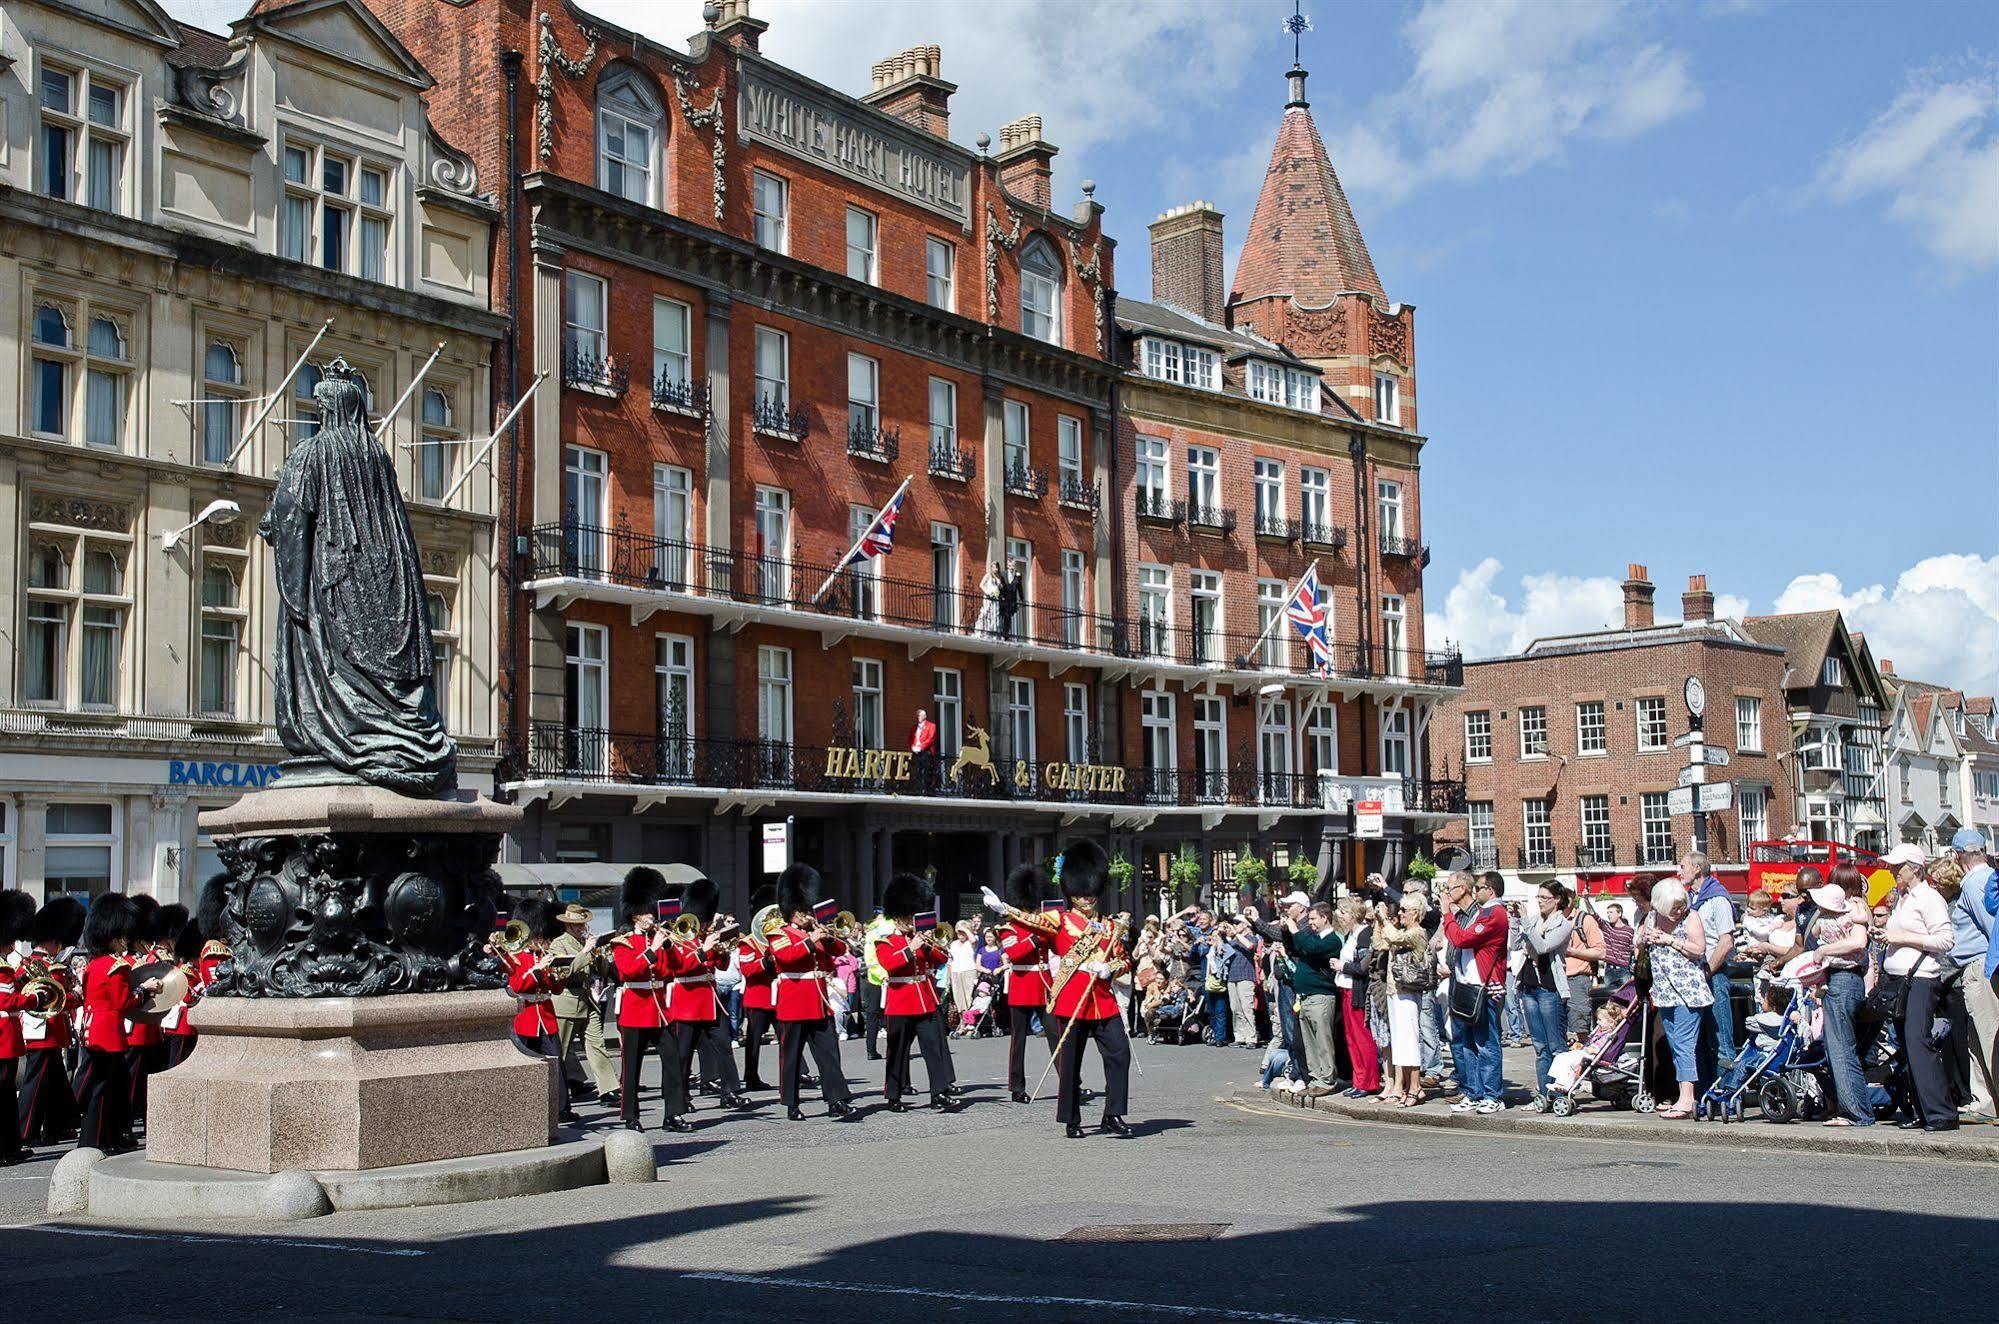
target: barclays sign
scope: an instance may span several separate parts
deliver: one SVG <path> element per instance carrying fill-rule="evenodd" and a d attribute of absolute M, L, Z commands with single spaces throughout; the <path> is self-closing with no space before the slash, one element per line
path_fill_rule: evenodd
<path fill-rule="evenodd" d="M 281 766 L 274 764 L 202 761 L 174 759 L 169 761 L 167 785 L 207 788 L 247 790 L 261 789 L 277 781 L 281 775 Z"/>

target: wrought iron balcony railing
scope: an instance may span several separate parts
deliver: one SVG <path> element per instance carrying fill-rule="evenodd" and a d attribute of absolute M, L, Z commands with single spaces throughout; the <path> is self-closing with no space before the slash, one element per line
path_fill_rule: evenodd
<path fill-rule="evenodd" d="M 1263 513 L 1256 516 L 1255 531 L 1257 537 L 1292 541 L 1300 540 L 1302 530 L 1302 522 L 1268 513 Z"/>
<path fill-rule="evenodd" d="M 1076 476 L 1064 474 L 1060 477 L 1058 500 L 1062 506 L 1081 511 L 1086 511 L 1094 518 L 1100 511 L 1100 492 L 1096 485 Z"/>
<path fill-rule="evenodd" d="M 1010 495 L 1038 501 L 1045 495 L 1047 484 L 1046 470 L 1027 464 L 1008 465 L 1004 475 L 1005 490 Z"/>
<path fill-rule="evenodd" d="M 803 439 L 809 432 L 809 412 L 802 407 L 793 408 L 786 398 L 765 395 L 757 399 L 752 406 L 751 413 L 753 431 L 760 435 L 795 441 Z"/>
<path fill-rule="evenodd" d="M 1347 530 L 1342 526 L 1317 522 L 1310 520 L 1300 520 L 1303 541 L 1310 545 L 1341 549 L 1345 547 L 1347 540 Z"/>
<path fill-rule="evenodd" d="M 652 389 L 652 407 L 657 410 L 706 418 L 710 410 L 710 387 L 706 381 L 699 382 L 662 375 L 654 381 Z"/>
<path fill-rule="evenodd" d="M 893 463 L 899 456 L 899 430 L 892 426 L 887 428 L 862 420 L 850 420 L 847 449 L 850 456 L 885 464 Z"/>
<path fill-rule="evenodd" d="M 1575 849 L 1575 866 L 1580 869 L 1604 869 L 1617 867 L 1617 852 L 1613 844 L 1606 843 L 1601 844 L 1578 844 Z"/>
<path fill-rule="evenodd" d="M 1383 533 L 1378 540 L 1381 555 L 1388 558 L 1414 560 L 1419 561 L 1419 568 L 1428 566 L 1430 559 L 1429 549 L 1417 539 Z"/>
<path fill-rule="evenodd" d="M 975 475 L 975 456 L 971 450 L 951 444 L 943 444 L 933 441 L 929 450 L 928 472 L 933 476 L 969 483 Z"/>
<path fill-rule="evenodd" d="M 565 349 L 563 360 L 563 378 L 565 385 L 596 391 L 622 395 L 629 387 L 629 373 L 626 365 L 612 356 L 602 356 L 571 346 Z"/>
<path fill-rule="evenodd" d="M 1519 869 L 1551 869 L 1555 867 L 1556 853 L 1552 842 L 1545 845 L 1523 845 L 1518 848 L 1517 857 Z"/>
<path fill-rule="evenodd" d="M 1196 528 L 1225 534 L 1234 533 L 1237 521 L 1236 512 L 1231 508 L 1200 504 L 1190 499 L 1186 506 L 1186 519 L 1190 529 Z"/>
<path fill-rule="evenodd" d="M 1141 521 L 1154 522 L 1171 526 L 1179 524 L 1185 513 L 1185 502 L 1171 499 L 1160 493 L 1155 493 L 1140 489 L 1135 493 L 1135 515 Z"/>

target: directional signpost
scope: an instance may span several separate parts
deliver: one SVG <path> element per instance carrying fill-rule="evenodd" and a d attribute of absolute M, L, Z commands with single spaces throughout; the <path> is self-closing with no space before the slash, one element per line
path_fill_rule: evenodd
<path fill-rule="evenodd" d="M 1730 752 L 1726 749 L 1717 747 L 1703 746 L 1704 760 L 1707 766 L 1714 767 L 1730 767 L 1731 759 Z"/>
<path fill-rule="evenodd" d="M 1684 738 L 1689 763 L 1679 778 L 1680 789 L 1669 797 L 1669 810 L 1674 814 L 1690 814 L 1693 818 L 1693 848 L 1704 855 L 1707 850 L 1707 799 L 1705 781 L 1707 763 L 1703 721 L 1705 706 L 1704 686 L 1697 676 L 1687 676 L 1683 688 L 1684 700 L 1691 728 Z M 1674 796 L 1684 797 L 1686 807 L 1682 809 L 1673 807 Z"/>

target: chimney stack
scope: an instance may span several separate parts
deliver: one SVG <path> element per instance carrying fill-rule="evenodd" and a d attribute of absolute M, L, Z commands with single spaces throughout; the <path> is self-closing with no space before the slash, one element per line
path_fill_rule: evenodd
<path fill-rule="evenodd" d="M 1221 324 L 1226 293 L 1223 282 L 1223 214 L 1205 200 L 1177 206 L 1160 215 L 1150 226 L 1152 249 L 1152 293 L 1154 300 L 1170 303 L 1213 323 Z"/>
<path fill-rule="evenodd" d="M 912 48 L 872 66 L 873 90 L 861 99 L 866 103 L 904 120 L 938 137 L 948 137 L 948 103 L 957 86 L 941 79 L 941 48 L 935 44 Z"/>
<path fill-rule="evenodd" d="M 1627 565 L 1627 577 L 1623 584 L 1624 628 L 1634 630 L 1651 628 L 1654 624 L 1654 586 L 1649 580 L 1647 566 L 1632 563 Z"/>
<path fill-rule="evenodd" d="M 1040 115 L 1028 115 L 1002 126 L 1000 133 L 1000 151 L 996 159 L 1002 187 L 1014 196 L 1046 211 L 1052 207 L 1052 161 L 1059 149 L 1042 139 L 1042 121 Z"/>
<path fill-rule="evenodd" d="M 1715 595 L 1707 588 L 1706 576 L 1702 575 L 1690 575 L 1687 593 L 1683 594 L 1683 617 L 1686 622 L 1706 622 L 1714 620 Z"/>
<path fill-rule="evenodd" d="M 1881 675 L 1888 677 L 1895 677 L 1896 673 L 1894 664 L 1891 660 L 1883 659 L 1878 664 L 1878 669 Z"/>
<path fill-rule="evenodd" d="M 750 15 L 750 0 L 712 0 L 704 9 L 704 17 L 717 37 L 731 45 L 754 52 L 759 50 L 760 35 L 769 28 L 769 24 Z"/>

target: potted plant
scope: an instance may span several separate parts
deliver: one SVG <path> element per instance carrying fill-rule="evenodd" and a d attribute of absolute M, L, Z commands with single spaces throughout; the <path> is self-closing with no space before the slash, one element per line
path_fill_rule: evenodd
<path fill-rule="evenodd" d="M 1310 860 L 1300 856 L 1293 859 L 1288 869 L 1289 880 L 1294 889 L 1305 892 L 1310 895 L 1317 884 L 1320 876 L 1318 867 Z"/>
<path fill-rule="evenodd" d="M 1406 871 L 1407 877 L 1428 882 L 1433 881 L 1438 873 L 1437 865 L 1419 850 L 1408 865 Z"/>
<path fill-rule="evenodd" d="M 1182 898 L 1193 892 L 1197 893 L 1201 882 L 1201 868 L 1199 858 L 1191 845 L 1183 844 L 1168 865 L 1168 881 L 1173 891 L 1175 905 L 1180 904 Z"/>
<path fill-rule="evenodd" d="M 1245 850 L 1235 864 L 1235 883 L 1241 900 L 1261 904 L 1265 896 L 1269 878 L 1269 868 L 1266 862 Z"/>

